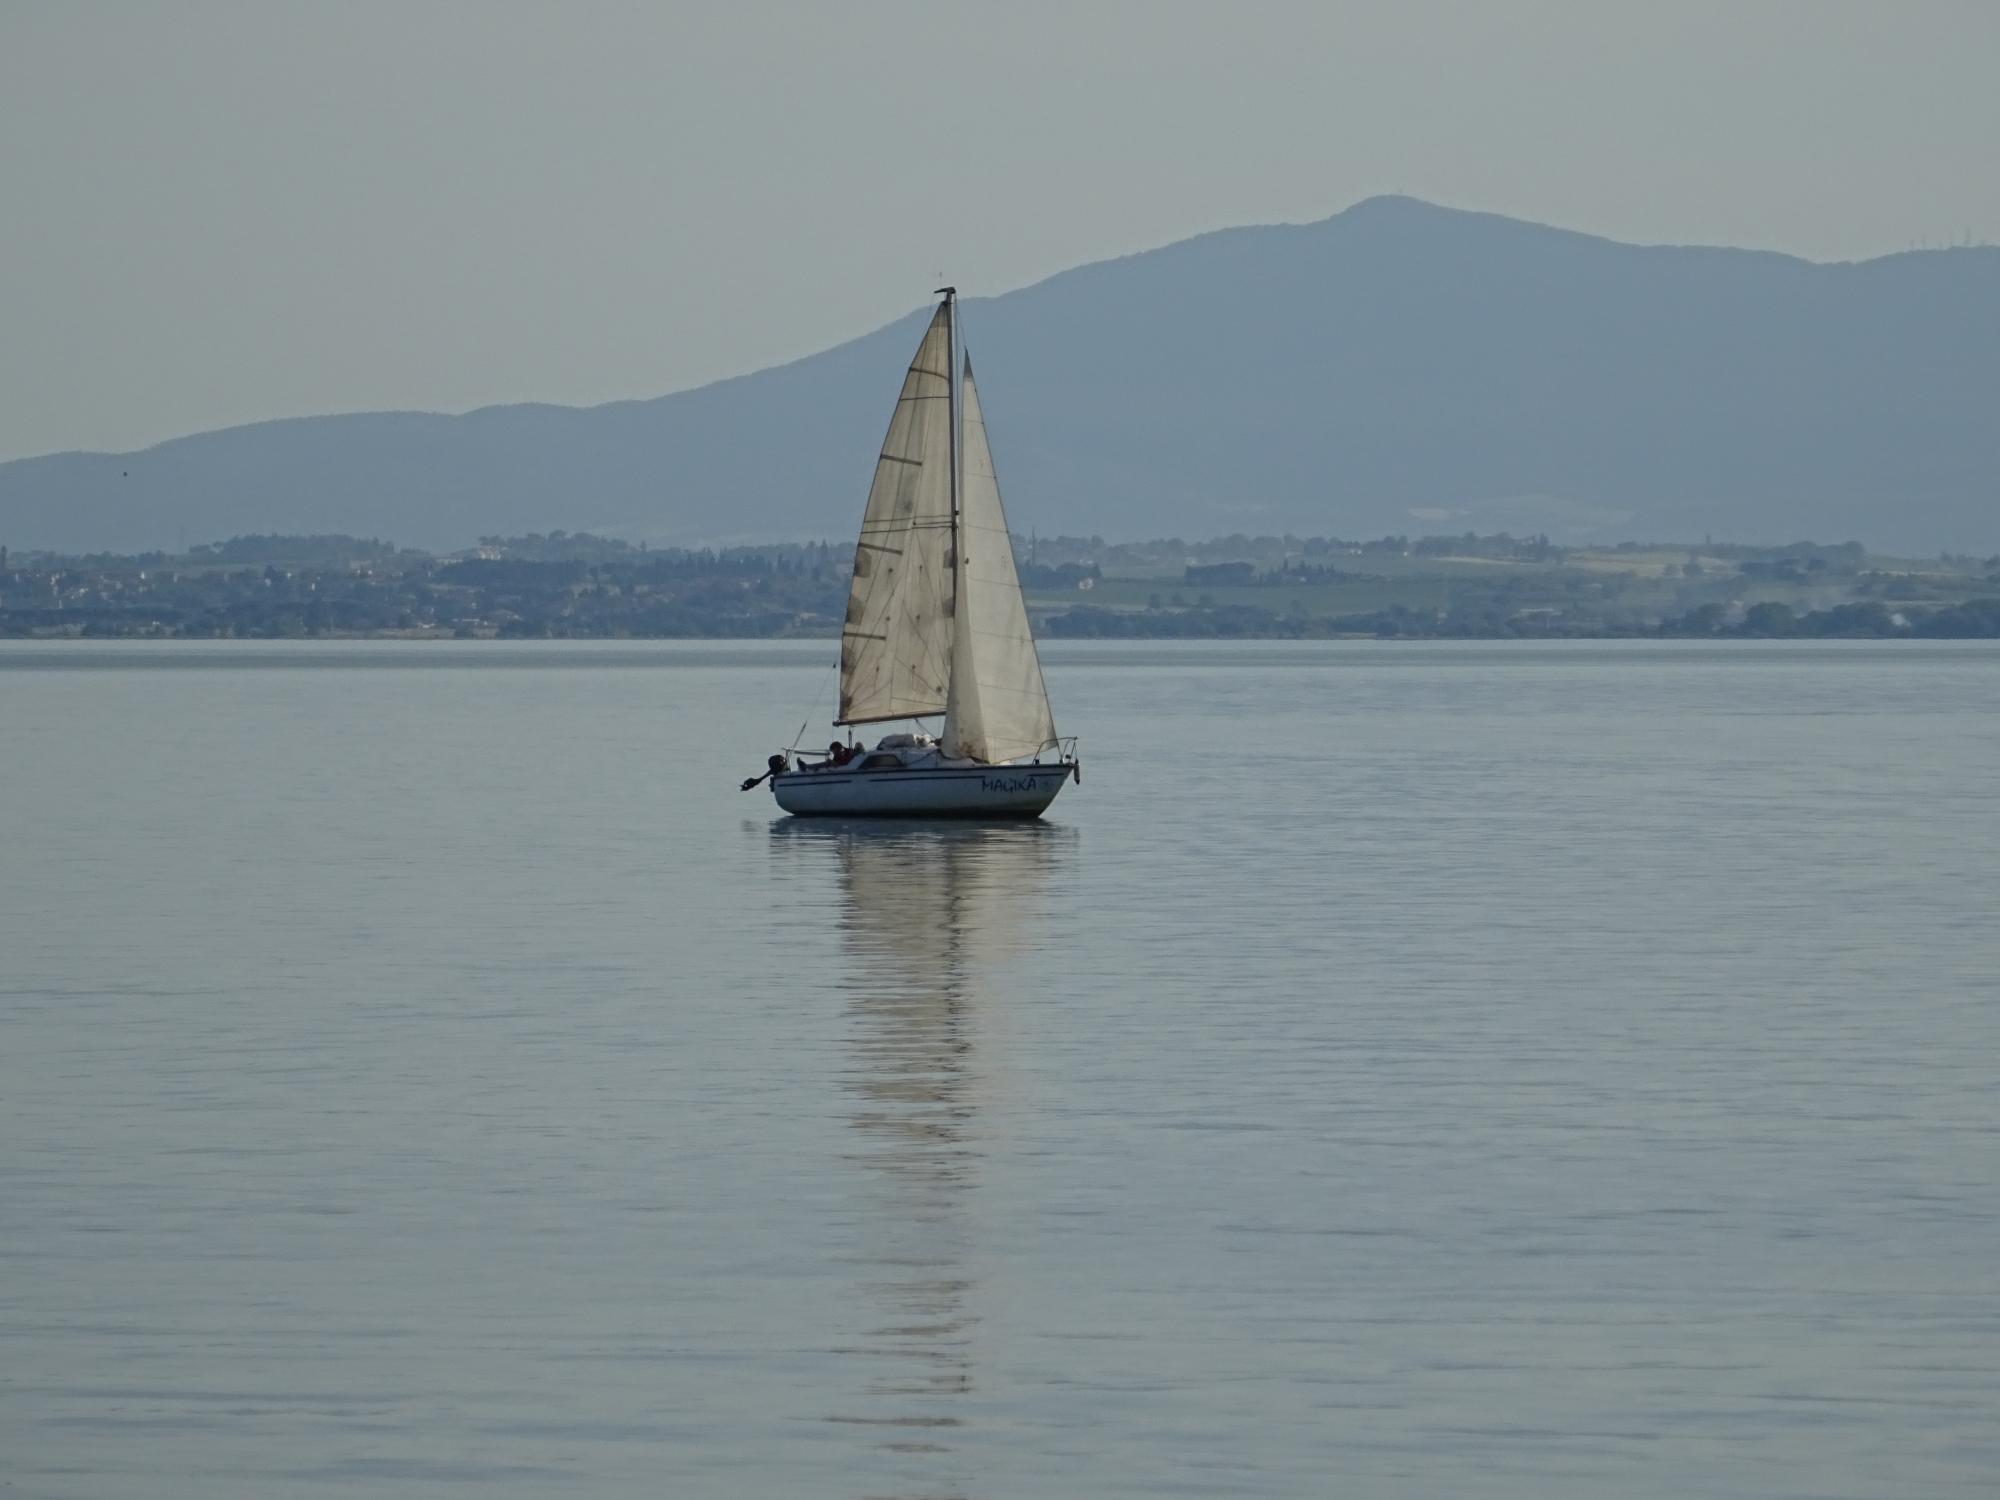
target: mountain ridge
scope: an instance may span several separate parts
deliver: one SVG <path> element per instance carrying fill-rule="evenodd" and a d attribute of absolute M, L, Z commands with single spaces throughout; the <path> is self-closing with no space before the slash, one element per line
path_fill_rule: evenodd
<path fill-rule="evenodd" d="M 1914 250 L 1862 261 L 1816 262 L 1770 250 L 1624 243 L 1577 231 L 1387 194 L 1307 224 L 1235 226 L 1064 270 L 992 298 L 962 298 L 1013 522 L 1021 529 L 1126 535 L 1516 529 L 1584 537 L 1724 535 L 1746 541 L 1845 540 L 1921 550 L 1999 547 L 2000 249 Z M 791 361 L 669 393 L 580 407 L 528 401 L 450 413 L 387 411 L 284 417 L 178 437 L 121 454 L 72 451 L 0 463 L 0 541 L 65 550 L 128 550 L 257 531 L 354 532 L 443 549 L 498 531 L 590 530 L 665 543 L 844 535 L 854 525 L 899 376 L 926 306 L 856 338 Z"/>

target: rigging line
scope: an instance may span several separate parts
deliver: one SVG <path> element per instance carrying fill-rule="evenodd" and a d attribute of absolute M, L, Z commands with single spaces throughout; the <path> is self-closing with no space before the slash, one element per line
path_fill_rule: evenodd
<path fill-rule="evenodd" d="M 822 678 L 817 692 L 809 707 L 808 716 L 802 724 L 789 749 L 796 751 L 810 722 L 812 714 L 816 712 L 826 693 L 827 680 L 841 664 L 837 655 L 827 675 Z"/>

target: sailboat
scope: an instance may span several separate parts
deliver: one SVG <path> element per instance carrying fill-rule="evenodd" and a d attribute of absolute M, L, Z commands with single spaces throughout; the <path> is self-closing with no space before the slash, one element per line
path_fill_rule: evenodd
<path fill-rule="evenodd" d="M 885 735 L 872 748 L 834 742 L 823 760 L 784 752 L 770 757 L 766 776 L 779 807 L 796 815 L 1038 817 L 1080 769 L 1074 739 L 1059 739 L 1023 597 L 971 363 L 962 351 L 955 289 L 946 286 L 903 382 L 879 458 L 859 534 L 841 642 L 837 728 L 911 721 L 914 728 Z M 921 721 L 942 715 L 936 736 L 924 731 Z"/>

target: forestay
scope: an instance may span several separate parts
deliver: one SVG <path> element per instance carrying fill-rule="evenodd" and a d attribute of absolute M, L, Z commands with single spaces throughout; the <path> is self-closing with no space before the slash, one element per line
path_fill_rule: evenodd
<path fill-rule="evenodd" d="M 939 308 L 911 363 L 883 445 L 860 532 L 842 638 L 839 723 L 853 724 L 939 713 L 945 709 L 951 669 L 951 401 L 952 335 L 947 304 Z"/>
<path fill-rule="evenodd" d="M 1022 596 L 996 474 L 969 358 L 962 383 L 963 442 L 959 556 L 956 561 L 959 603 L 952 616 L 952 656 L 946 720 L 941 738 L 946 755 L 995 763 L 1041 752 L 1056 741 L 1052 712 Z"/>

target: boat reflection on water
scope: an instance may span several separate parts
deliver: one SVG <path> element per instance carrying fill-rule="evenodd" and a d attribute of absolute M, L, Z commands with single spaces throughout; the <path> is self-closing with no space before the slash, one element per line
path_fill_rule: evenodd
<path fill-rule="evenodd" d="M 854 1139 L 842 1157 L 857 1168 L 856 1337 L 842 1352 L 867 1360 L 864 1409 L 837 1413 L 828 1420 L 874 1428 L 880 1449 L 907 1456 L 923 1495 L 953 1495 L 977 1483 L 963 1448 L 979 1376 L 978 1249 L 981 1167 L 996 1102 L 995 1013 L 1007 1004 L 1004 961 L 1032 941 L 1048 910 L 1048 889 L 1075 851 L 1076 830 L 1044 823 L 985 824 L 791 819 L 771 825 L 774 863 L 790 881 L 839 892 L 837 920 L 846 959 L 837 981 L 847 1000 L 848 1062 L 843 1080 Z"/>

